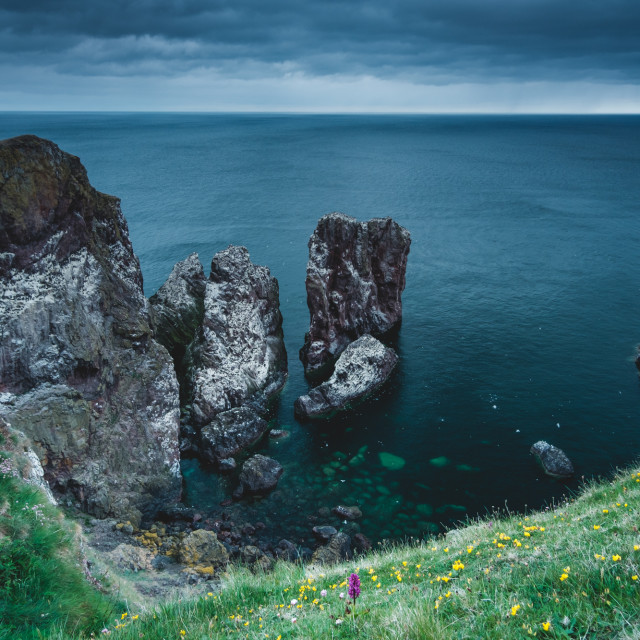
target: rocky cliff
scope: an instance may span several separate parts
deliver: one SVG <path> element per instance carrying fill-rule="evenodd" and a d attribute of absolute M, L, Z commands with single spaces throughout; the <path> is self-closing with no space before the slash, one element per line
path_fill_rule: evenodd
<path fill-rule="evenodd" d="M 300 355 L 308 376 L 322 374 L 348 344 L 364 334 L 380 336 L 400 324 L 402 316 L 401 294 L 405 286 L 405 275 L 410 243 L 410 233 L 390 218 L 376 218 L 364 223 L 340 213 L 331 213 L 321 218 L 309 242 L 309 257 L 306 280 L 307 300 L 310 313 L 310 328 Z"/>
<path fill-rule="evenodd" d="M 55 144 L 30 135 L 0 142 L 0 380 L 0 413 L 31 439 L 54 493 L 80 503 L 84 509 L 99 516 L 114 515 L 133 520 L 180 496 L 180 481 L 178 441 L 179 405 L 176 376 L 168 353 L 151 335 L 148 306 L 142 290 L 142 275 L 128 237 L 127 226 L 116 198 L 97 192 L 90 184 L 79 159 L 60 150 Z"/>

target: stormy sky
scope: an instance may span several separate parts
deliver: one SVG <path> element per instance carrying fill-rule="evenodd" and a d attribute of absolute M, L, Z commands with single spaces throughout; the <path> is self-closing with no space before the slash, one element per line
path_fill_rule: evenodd
<path fill-rule="evenodd" d="M 99 110 L 393 112 L 640 112 L 640 2 L 633 0 L 298 0 L 0 0 L 0 110 Z"/>

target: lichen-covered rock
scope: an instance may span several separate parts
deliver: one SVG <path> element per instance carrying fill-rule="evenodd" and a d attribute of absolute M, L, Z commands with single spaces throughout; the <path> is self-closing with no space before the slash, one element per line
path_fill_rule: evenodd
<path fill-rule="evenodd" d="M 211 422 L 202 428 L 200 450 L 202 457 L 211 463 L 219 466 L 223 460 L 232 457 L 241 451 L 256 443 L 268 429 L 268 423 L 264 420 L 252 409 L 247 406 L 233 409 L 219 413 Z"/>
<path fill-rule="evenodd" d="M 112 551 L 107 554 L 111 561 L 119 567 L 119 568 L 135 572 L 142 571 L 149 571 L 153 570 L 152 560 L 154 555 L 147 549 L 124 543 L 119 545 Z"/>
<path fill-rule="evenodd" d="M 530 452 L 536 456 L 540 462 L 546 474 L 558 478 L 566 478 L 571 477 L 574 473 L 574 469 L 570 460 L 562 450 L 544 441 L 537 441 L 531 448 Z"/>
<path fill-rule="evenodd" d="M 367 334 L 362 336 L 345 348 L 336 362 L 334 371 L 329 380 L 310 390 L 308 394 L 300 397 L 294 403 L 295 414 L 300 418 L 307 419 L 330 417 L 337 412 L 350 409 L 382 385 L 388 378 L 398 362 L 398 358 L 393 349 L 386 347 L 376 339 Z"/>
<path fill-rule="evenodd" d="M 333 536 L 326 545 L 320 547 L 313 553 L 312 562 L 326 565 L 330 564 L 334 564 L 342 561 L 351 559 L 352 555 L 351 550 L 351 537 L 342 532 L 339 532 Z"/>
<path fill-rule="evenodd" d="M 195 366 L 193 385 L 194 392 L 192 418 L 197 425 L 207 424 L 218 414 L 233 408 L 249 404 L 260 409 L 265 407 L 267 400 L 280 391 L 287 378 L 287 360 L 282 331 L 282 318 L 279 308 L 279 290 L 277 280 L 271 276 L 267 267 L 253 265 L 246 247 L 231 246 L 213 256 L 210 277 L 206 284 L 201 342 L 194 348 Z"/>
<path fill-rule="evenodd" d="M 229 555 L 223 543 L 219 541 L 215 532 L 202 529 L 191 533 L 181 541 L 178 551 L 178 558 L 181 563 L 190 566 L 212 566 L 216 568 L 222 567 L 227 565 L 229 561 Z"/>
<path fill-rule="evenodd" d="M 178 444 L 179 406 L 176 376 L 168 353 L 151 335 L 148 306 L 142 290 L 142 278 L 118 199 L 94 190 L 79 159 L 61 151 L 55 144 L 30 135 L 0 142 L 0 326 L 0 413 L 30 438 L 54 493 L 67 497 L 98 516 L 116 515 L 134 520 L 179 497 L 181 487 Z"/>
<path fill-rule="evenodd" d="M 350 342 L 364 334 L 380 335 L 399 325 L 402 317 L 401 295 L 405 285 L 405 275 L 410 243 L 410 233 L 390 218 L 376 218 L 364 223 L 341 213 L 331 213 L 321 218 L 309 242 L 309 258 L 306 281 L 307 301 L 310 312 L 310 328 L 300 353 L 307 375 L 321 375 Z"/>
<path fill-rule="evenodd" d="M 234 493 L 235 498 L 250 494 L 257 495 L 263 495 L 274 489 L 277 485 L 279 479 L 283 472 L 283 468 L 276 460 L 260 454 L 256 454 L 244 462 L 239 478 L 240 484 Z"/>

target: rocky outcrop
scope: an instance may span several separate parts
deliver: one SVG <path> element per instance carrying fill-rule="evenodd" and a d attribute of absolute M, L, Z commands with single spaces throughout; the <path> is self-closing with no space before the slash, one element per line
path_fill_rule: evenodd
<path fill-rule="evenodd" d="M 329 380 L 310 390 L 308 394 L 300 397 L 294 403 L 295 414 L 302 419 L 328 418 L 340 411 L 350 409 L 357 403 L 367 397 L 387 380 L 397 363 L 398 357 L 392 349 L 385 346 L 370 335 L 363 335 L 345 349 L 337 360 L 334 371 Z"/>
<path fill-rule="evenodd" d="M 185 427 L 182 434 L 195 442 L 183 448 L 199 452 L 206 459 L 215 464 L 234 455 L 255 442 L 267 429 L 267 424 L 256 415 L 265 411 L 271 398 L 281 390 L 287 378 L 287 360 L 283 337 L 278 284 L 267 268 L 252 264 L 247 248 L 231 246 L 213 257 L 210 278 L 206 280 L 197 255 L 193 254 L 176 265 L 168 280 L 150 300 L 157 337 L 175 357 L 177 371 L 182 383 L 182 401 L 189 409 L 188 422 L 196 428 L 190 435 Z"/>
<path fill-rule="evenodd" d="M 239 477 L 240 484 L 234 493 L 234 498 L 238 499 L 247 495 L 263 495 L 274 489 L 277 485 L 279 479 L 283 472 L 283 467 L 275 460 L 269 457 L 259 454 L 255 454 L 244 463 L 241 471 Z"/>
<path fill-rule="evenodd" d="M 179 410 L 177 381 L 169 354 L 151 335 L 148 304 L 142 292 L 142 278 L 118 199 L 98 192 L 91 185 L 79 159 L 61 151 L 55 144 L 29 135 L 0 142 L 0 371 L 0 413 L 30 438 L 52 489 L 98 516 L 116 515 L 134 521 L 165 502 L 178 499 L 181 487 L 178 442 Z"/>
<path fill-rule="evenodd" d="M 321 218 L 309 242 L 309 258 L 306 281 L 307 301 L 310 312 L 310 328 L 300 355 L 308 376 L 322 375 L 349 343 L 364 334 L 381 335 L 400 324 L 402 316 L 401 294 L 405 286 L 405 273 L 410 244 L 410 233 L 390 218 L 376 218 L 364 223 L 340 213 L 331 213 Z"/>
<path fill-rule="evenodd" d="M 222 412 L 207 425 L 202 428 L 200 450 L 203 458 L 217 466 L 227 467 L 230 459 L 241 451 L 256 443 L 268 429 L 268 423 L 248 407 L 241 407 Z"/>
<path fill-rule="evenodd" d="M 574 469 L 570 460 L 562 450 L 544 441 L 537 441 L 531 448 L 530 452 L 537 457 L 546 474 L 558 478 L 566 478 L 571 477 L 574 473 Z"/>

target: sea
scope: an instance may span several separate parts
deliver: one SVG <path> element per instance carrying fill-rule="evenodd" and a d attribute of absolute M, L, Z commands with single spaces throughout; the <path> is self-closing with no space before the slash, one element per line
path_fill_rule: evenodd
<path fill-rule="evenodd" d="M 335 523 L 326 512 L 338 504 L 357 505 L 364 515 L 348 531 L 361 531 L 373 541 L 420 538 L 463 521 L 504 511 L 543 509 L 571 498 L 584 482 L 638 461 L 640 450 L 640 383 L 634 362 L 640 338 L 640 116 L 478 116 L 81 113 L 4 113 L 0 113 L 0 139 L 28 133 L 48 138 L 81 159 L 95 188 L 119 197 L 144 278 L 145 293 L 150 296 L 162 285 L 176 262 L 197 251 L 207 273 L 212 256 L 230 244 L 247 246 L 253 262 L 267 266 L 278 280 L 290 377 L 270 417 L 273 427 L 290 431 L 289 437 L 261 441 L 256 450 L 277 459 L 286 469 L 275 492 L 265 498 L 230 505 L 235 521 L 264 522 L 271 535 L 303 542 L 313 524 Z M 308 241 L 321 215 L 337 210 L 362 220 L 390 216 L 412 233 L 401 328 L 390 340 L 401 360 L 386 387 L 351 412 L 326 422 L 298 423 L 293 414 L 293 401 L 309 389 L 298 355 L 309 321 L 305 287 Z M 235 476 L 220 477 L 190 458 L 182 461 L 185 503 L 214 516 L 235 487 Z M 576 476 L 566 483 L 546 476 L 529 451 L 532 444 L 542 439 L 563 449 L 575 465 Z"/>

